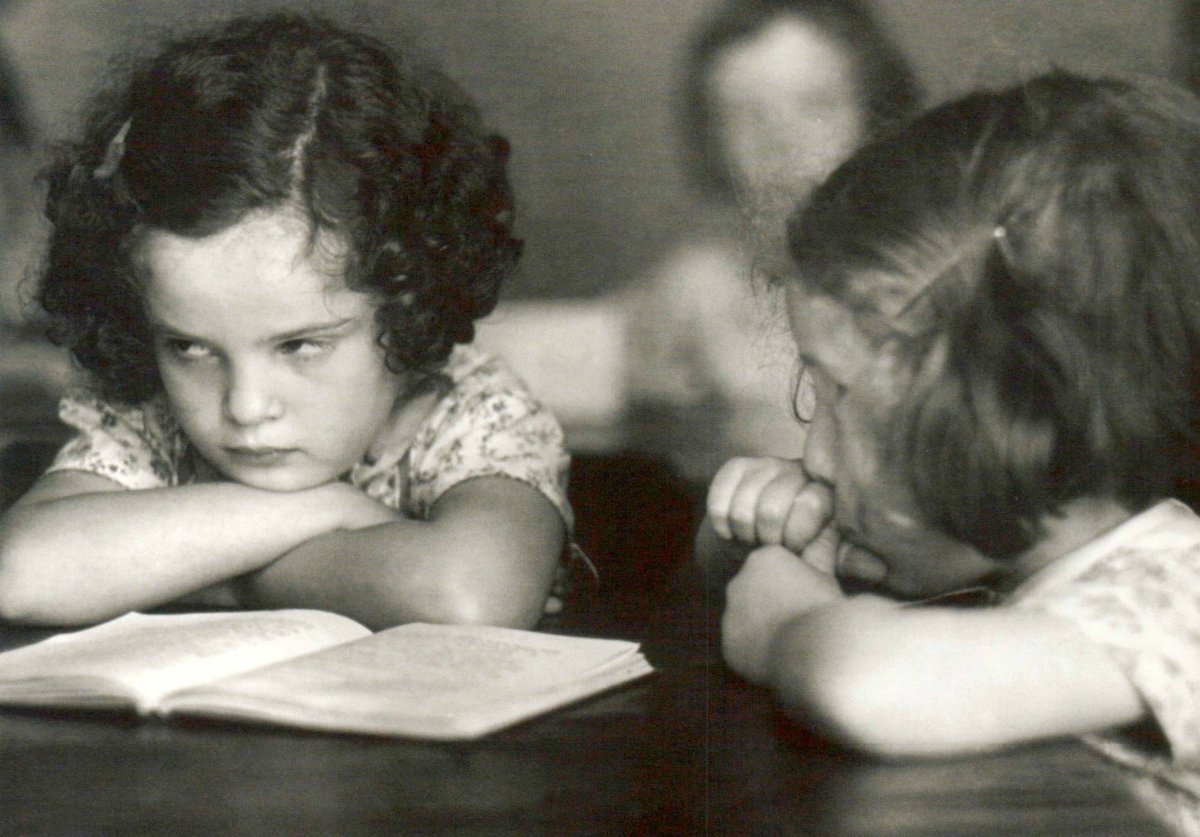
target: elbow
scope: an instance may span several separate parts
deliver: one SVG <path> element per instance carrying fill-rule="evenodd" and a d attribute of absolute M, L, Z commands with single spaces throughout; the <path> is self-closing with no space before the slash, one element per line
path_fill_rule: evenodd
<path fill-rule="evenodd" d="M 48 588 L 43 577 L 16 569 L 8 555 L 0 555 L 0 625 L 39 626 L 69 626 L 90 624 L 110 617 L 114 614 L 93 612 L 91 608 L 75 606 Z"/>
<path fill-rule="evenodd" d="M 523 540 L 506 531 L 494 536 L 493 549 L 481 549 L 479 528 L 459 525 L 452 516 L 444 522 L 439 521 L 428 528 L 431 556 L 415 562 L 405 550 L 385 557 L 381 578 L 385 583 L 375 587 L 377 616 L 371 625 L 375 630 L 407 622 L 505 627 L 520 629 L 532 629 L 541 619 L 556 576 L 562 542 L 561 523 L 555 518 L 553 537 L 533 537 Z"/>
<path fill-rule="evenodd" d="M 421 620 L 445 624 L 491 626 L 530 630 L 541 620 L 555 576 L 558 551 L 547 552 L 547 561 L 513 561 L 506 556 L 492 560 L 444 563 L 428 580 L 430 594 L 426 599 L 428 612 Z M 463 543 L 459 554 L 471 554 L 471 546 Z"/>
<path fill-rule="evenodd" d="M 44 596 L 37 582 L 26 569 L 35 562 L 25 555 L 19 538 L 13 536 L 11 521 L 5 521 L 4 531 L 0 535 L 0 623 L 22 625 L 38 624 L 43 621 Z"/>
<path fill-rule="evenodd" d="M 0 624 L 35 626 L 59 626 L 80 625 L 102 620 L 114 614 L 94 613 L 86 600 L 73 600 L 57 589 L 53 578 L 48 577 L 46 568 L 52 565 L 41 550 L 36 548 L 36 539 L 22 536 L 18 523 L 11 514 L 0 527 Z"/>
<path fill-rule="evenodd" d="M 0 547 L 0 624 L 36 626 L 67 624 L 72 621 L 61 612 L 61 603 L 52 601 L 40 579 L 32 574 L 21 569 L 23 562 L 8 549 Z"/>
<path fill-rule="evenodd" d="M 379 602 L 373 614 L 362 614 L 358 617 L 375 631 L 409 622 L 460 625 L 483 625 L 523 629 L 532 629 L 541 618 L 547 592 L 513 584 L 511 580 L 493 579 L 493 584 L 480 572 L 444 575 L 420 587 L 419 604 L 409 595 Z"/>
<path fill-rule="evenodd" d="M 10 573 L 0 568 L 0 624 L 17 625 L 35 625 L 41 623 L 40 609 L 35 599 L 32 599 L 19 583 L 14 583 L 10 578 Z"/>
<path fill-rule="evenodd" d="M 483 625 L 523 629 L 532 629 L 540 618 L 542 611 L 540 606 L 535 609 L 522 602 L 504 601 L 501 597 L 471 594 L 462 594 L 448 599 L 438 621 L 448 624 L 471 625 Z"/>
<path fill-rule="evenodd" d="M 533 628 L 542 616 L 546 592 L 541 589 L 533 590 L 532 586 L 514 584 L 512 579 L 498 580 L 493 584 L 482 583 L 479 574 L 472 574 L 467 579 L 447 579 L 440 596 L 438 610 L 430 620 L 446 624 L 481 625 L 525 629 Z"/>

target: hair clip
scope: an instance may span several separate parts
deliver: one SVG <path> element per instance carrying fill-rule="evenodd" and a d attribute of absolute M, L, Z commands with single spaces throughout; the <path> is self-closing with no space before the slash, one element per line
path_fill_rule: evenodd
<path fill-rule="evenodd" d="M 910 296 L 889 319 L 894 330 L 899 334 L 914 336 L 926 328 L 922 318 L 914 315 L 923 311 L 923 307 L 941 285 L 953 281 L 954 271 L 944 270 L 927 281 Z M 1006 226 L 1001 223 L 992 227 L 990 236 L 1006 267 L 1011 270 L 1014 263 L 1011 243 Z M 987 244 L 984 229 L 981 225 L 971 229 L 970 244 L 982 250 Z M 990 254 L 992 250 L 988 249 L 984 253 Z"/>
<path fill-rule="evenodd" d="M 94 179 L 106 179 L 110 177 L 116 172 L 125 153 L 125 140 L 131 126 L 131 119 L 127 119 L 109 142 L 104 156 L 100 164 L 92 172 Z"/>
<path fill-rule="evenodd" d="M 993 228 L 992 236 L 1003 259 L 1010 267 L 1014 262 L 1012 250 L 1012 242 L 1008 235 L 1007 228 L 1003 225 L 998 225 Z"/>

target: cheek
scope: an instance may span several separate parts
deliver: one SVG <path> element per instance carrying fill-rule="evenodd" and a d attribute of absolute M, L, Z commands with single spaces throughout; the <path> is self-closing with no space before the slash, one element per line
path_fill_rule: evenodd
<path fill-rule="evenodd" d="M 363 340 L 343 347 L 343 357 L 339 365 L 343 370 L 343 377 L 353 377 L 364 384 L 377 386 L 396 377 L 387 367 L 383 349 L 376 342 Z"/>
<path fill-rule="evenodd" d="M 828 109 L 819 122 L 831 156 L 839 160 L 847 156 L 861 144 L 865 132 L 864 119 L 857 107 L 846 106 L 846 107 Z"/>
<path fill-rule="evenodd" d="M 754 169 L 759 157 L 755 140 L 758 127 L 747 118 L 732 116 L 722 120 L 718 127 L 718 140 L 723 150 L 732 174 L 736 177 L 745 178 L 748 172 Z"/>
<path fill-rule="evenodd" d="M 906 512 L 912 505 L 903 477 L 890 465 L 885 454 L 885 429 L 880 427 L 847 396 L 833 413 L 832 420 L 836 468 L 835 491 L 838 502 L 838 518 L 840 523 L 853 529 L 875 528 L 881 516 L 899 511 Z"/>
<path fill-rule="evenodd" d="M 917 520 L 916 506 L 904 475 L 889 462 L 876 439 L 851 438 L 843 441 L 841 447 L 842 470 L 838 487 L 844 490 L 853 512 L 852 524 L 867 534 L 881 530 L 889 530 L 898 525 L 907 527 Z"/>
<path fill-rule="evenodd" d="M 849 477 L 870 480 L 879 472 L 881 443 L 875 426 L 864 413 L 852 395 L 843 395 L 830 411 L 830 421 L 837 448 L 839 463 Z"/>
<path fill-rule="evenodd" d="M 389 370 L 378 347 L 371 345 L 344 346 L 344 352 L 337 362 L 323 367 L 308 378 L 305 384 L 312 388 L 318 399 L 326 403 L 331 409 L 343 415 L 349 410 L 373 412 L 389 409 L 399 392 L 401 378 Z"/>
<path fill-rule="evenodd" d="M 221 399 L 214 384 L 204 377 L 191 372 L 183 373 L 178 370 L 161 369 L 160 374 L 167 406 L 182 432 L 192 443 L 203 449 L 219 435 L 221 423 Z"/>
<path fill-rule="evenodd" d="M 177 416 L 200 411 L 206 403 L 212 400 L 217 387 L 211 374 L 202 369 L 192 368 L 183 369 L 173 364 L 166 364 L 159 361 L 159 374 L 167 400 Z"/>

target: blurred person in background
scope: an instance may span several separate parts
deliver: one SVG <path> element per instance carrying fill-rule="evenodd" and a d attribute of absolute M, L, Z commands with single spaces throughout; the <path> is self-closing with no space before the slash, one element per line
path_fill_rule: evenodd
<path fill-rule="evenodd" d="M 629 392 L 634 414 L 653 419 L 672 436 L 656 444 L 671 451 L 681 445 L 680 428 L 695 449 L 682 467 L 700 480 L 732 454 L 798 456 L 804 439 L 785 394 L 799 387 L 799 369 L 779 307 L 769 290 L 752 280 L 755 253 L 770 245 L 752 230 L 781 228 L 774 208 L 810 191 L 868 138 L 913 115 L 920 99 L 911 69 L 867 7 L 856 0 L 727 0 L 705 19 L 692 38 L 682 92 L 682 123 L 688 172 L 702 197 L 686 237 L 627 291 L 630 348 L 637 362 L 630 364 Z"/>

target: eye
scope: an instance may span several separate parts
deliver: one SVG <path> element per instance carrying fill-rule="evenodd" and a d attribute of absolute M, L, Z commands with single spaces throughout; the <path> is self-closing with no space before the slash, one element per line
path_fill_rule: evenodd
<path fill-rule="evenodd" d="M 199 360 L 212 356 L 213 352 L 210 347 L 202 343 L 184 338 L 166 338 L 162 341 L 165 349 L 170 355 L 182 360 Z"/>
<path fill-rule="evenodd" d="M 298 338 L 285 341 L 278 345 L 278 351 L 283 355 L 301 360 L 309 360 L 323 355 L 329 351 L 333 345 L 332 341 L 309 338 Z"/>

